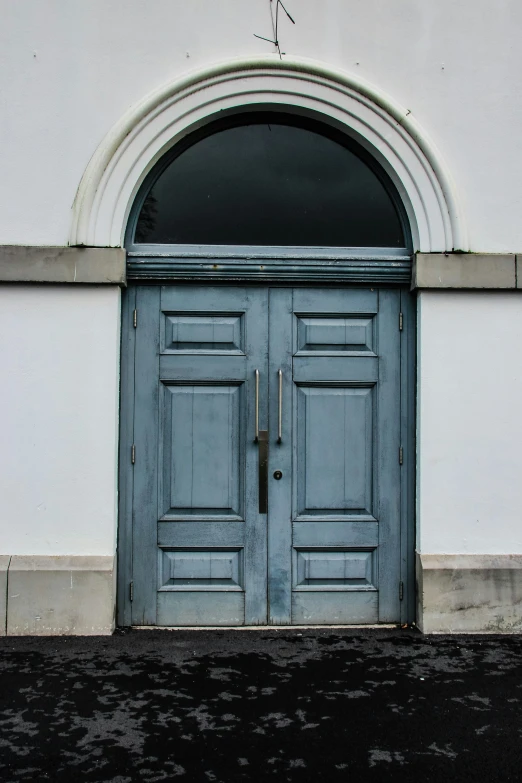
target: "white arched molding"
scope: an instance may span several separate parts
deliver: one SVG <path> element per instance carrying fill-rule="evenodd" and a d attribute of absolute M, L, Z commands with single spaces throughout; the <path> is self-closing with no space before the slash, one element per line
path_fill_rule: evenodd
<path fill-rule="evenodd" d="M 84 174 L 74 201 L 70 245 L 99 246 L 122 246 L 129 212 L 138 189 L 150 169 L 165 152 L 190 131 L 214 118 L 221 111 L 269 104 L 305 114 L 322 115 L 325 120 L 339 126 L 365 146 L 382 164 L 396 185 L 404 203 L 410 222 L 415 250 L 434 252 L 468 249 L 465 229 L 451 179 L 439 152 L 420 127 L 411 113 L 375 88 L 352 75 L 336 71 L 323 64 L 308 60 L 267 56 L 262 58 L 234 60 L 192 73 L 155 91 L 128 111 L 106 136 L 93 156 Z"/>

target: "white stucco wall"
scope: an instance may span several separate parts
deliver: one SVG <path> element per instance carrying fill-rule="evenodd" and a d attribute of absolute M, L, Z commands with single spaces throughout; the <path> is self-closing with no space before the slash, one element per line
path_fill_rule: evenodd
<path fill-rule="evenodd" d="M 156 0 L 152 3 L 139 0 L 1 0 L 0 52 L 1 137 L 0 170 L 0 243 L 59 244 L 67 243 L 71 205 L 85 167 L 101 140 L 126 110 L 158 86 L 188 71 L 235 57 L 271 53 L 272 46 L 252 35 L 272 36 L 269 0 Z M 522 24 L 522 3 L 518 0 L 434 0 L 427 2 L 412 0 L 288 0 L 297 24 L 293 25 L 281 14 L 280 33 L 281 48 L 290 55 L 316 59 L 365 78 L 410 110 L 438 146 L 454 178 L 468 223 L 471 249 L 485 253 L 522 250 L 522 223 L 519 219 L 522 203 L 522 138 L 520 134 L 522 103 L 519 87 L 522 59 L 519 34 Z"/>
<path fill-rule="evenodd" d="M 444 292 L 423 292 L 419 297 L 418 346 L 418 519 L 420 523 L 417 548 L 423 553 L 462 553 L 495 554 L 522 553 L 522 450 L 522 369 L 521 356 L 522 334 L 522 297 L 516 293 L 498 293 Z"/>
<path fill-rule="evenodd" d="M 0 0 L 0 244 L 67 244 L 71 219 L 71 206 L 84 170 L 101 140 L 127 109 L 160 85 L 188 71 L 231 58 L 271 53 L 272 46 L 253 35 L 271 36 L 270 0 L 88 0 Z M 431 0 L 287 0 L 296 26 L 281 16 L 280 41 L 288 55 L 312 58 L 363 77 L 409 109 L 438 147 L 454 179 L 468 228 L 471 249 L 481 252 L 522 252 L 522 121 L 522 100 L 519 84 L 522 67 L 522 3 L 518 0 Z M 119 290 L 110 287 L 6 286 L 0 289 L 0 348 L 2 423 L 0 478 L 0 554 L 113 554 L 115 545 L 119 336 Z M 519 360 L 522 335 L 522 299 L 517 294 L 423 293 L 419 301 L 418 497 L 419 549 L 427 553 L 522 553 L 522 449 L 522 373 Z"/>
<path fill-rule="evenodd" d="M 47 555 L 113 555 L 115 550 L 116 516 L 120 293 L 117 287 L 28 286 L 0 285 L 0 365 L 3 379 L 0 391 L 1 428 L 0 465 L 0 553 Z"/>

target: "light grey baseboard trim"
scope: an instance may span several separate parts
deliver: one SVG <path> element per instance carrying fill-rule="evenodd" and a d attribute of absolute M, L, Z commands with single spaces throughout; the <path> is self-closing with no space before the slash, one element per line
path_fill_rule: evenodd
<path fill-rule="evenodd" d="M 417 624 L 423 633 L 461 633 L 474 632 L 519 633 L 522 629 L 522 555 L 508 555 L 416 554 L 417 594 Z"/>
<path fill-rule="evenodd" d="M 126 285 L 126 254 L 124 249 L 118 248 L 23 246 L 10 245 L 0 246 L 0 282 L 15 283 L 19 282 L 48 283 L 109 284 Z"/>
<path fill-rule="evenodd" d="M 522 257 L 513 254 L 443 253 L 416 253 L 414 257 L 412 276 L 412 289 L 513 289 L 522 288 L 522 281 L 518 275 L 518 266 L 522 274 Z"/>
<path fill-rule="evenodd" d="M 7 569 L 7 585 L 6 630 L 7 636 L 40 635 L 106 635 L 113 633 L 115 618 L 115 558 L 110 556 L 19 556 L 13 555 Z"/>
<path fill-rule="evenodd" d="M 0 555 L 0 636 L 6 636 L 7 603 L 7 579 L 8 569 L 11 557 L 7 555 Z"/>

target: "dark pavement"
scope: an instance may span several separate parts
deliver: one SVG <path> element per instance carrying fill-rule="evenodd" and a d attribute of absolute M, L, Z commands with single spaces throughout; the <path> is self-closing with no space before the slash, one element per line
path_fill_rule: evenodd
<path fill-rule="evenodd" d="M 274 631 L 120 631 L 112 638 L 0 638 L 0 781 L 119 782 L 139 781 L 323 781 L 522 781 L 522 638 L 493 636 L 425 637 L 411 630 L 295 630 Z"/>

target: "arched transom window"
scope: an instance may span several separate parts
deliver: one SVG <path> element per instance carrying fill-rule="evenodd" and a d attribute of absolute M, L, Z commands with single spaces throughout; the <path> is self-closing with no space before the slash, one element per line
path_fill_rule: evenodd
<path fill-rule="evenodd" d="M 316 121 L 274 112 L 251 112 L 212 123 L 179 143 L 152 171 L 139 194 L 128 238 L 132 245 L 290 246 L 294 247 L 367 248 L 408 248 L 407 225 L 397 193 L 389 178 L 365 150 L 340 131 Z"/>

